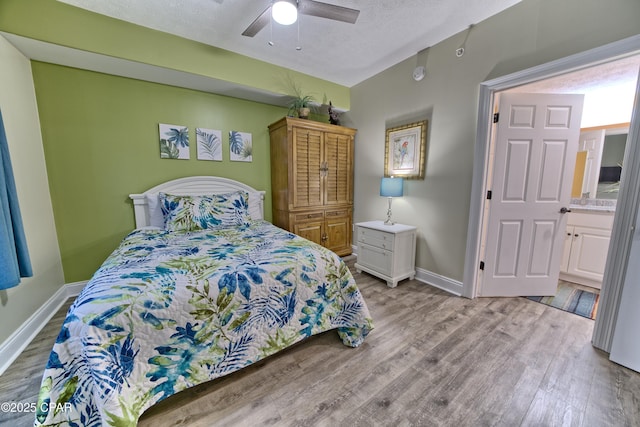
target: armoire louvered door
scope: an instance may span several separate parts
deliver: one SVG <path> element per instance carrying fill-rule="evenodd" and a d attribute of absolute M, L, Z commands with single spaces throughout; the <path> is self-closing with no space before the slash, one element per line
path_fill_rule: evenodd
<path fill-rule="evenodd" d="M 293 173 L 295 184 L 295 190 L 293 194 L 293 208 L 320 207 L 323 205 L 323 193 L 322 158 L 323 136 L 322 132 L 314 131 L 301 128 L 293 128 L 293 140 L 294 158 L 292 163 Z"/>
<path fill-rule="evenodd" d="M 352 204 L 352 192 L 351 194 L 353 174 L 352 167 L 353 152 L 351 153 L 352 146 L 349 136 L 331 133 L 326 133 L 324 143 L 324 161 L 326 166 L 325 179 L 324 183 L 325 187 L 325 205 L 348 204 Z"/>
<path fill-rule="evenodd" d="M 287 117 L 269 126 L 271 143 L 271 167 L 273 218 L 274 224 L 322 245 L 343 256 L 351 253 L 353 197 L 353 156 L 355 129 Z"/>

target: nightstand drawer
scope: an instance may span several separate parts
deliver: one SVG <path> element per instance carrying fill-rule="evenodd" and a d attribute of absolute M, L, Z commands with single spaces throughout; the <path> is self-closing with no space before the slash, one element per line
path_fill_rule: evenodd
<path fill-rule="evenodd" d="M 358 227 L 358 234 L 357 238 L 358 242 L 365 243 L 372 246 L 383 249 L 389 250 L 393 250 L 394 238 L 394 234 L 371 229 L 363 227 Z"/>
<path fill-rule="evenodd" d="M 360 243 L 358 251 L 358 263 L 364 266 L 386 275 L 391 275 L 392 252 L 372 246 L 365 243 Z"/>

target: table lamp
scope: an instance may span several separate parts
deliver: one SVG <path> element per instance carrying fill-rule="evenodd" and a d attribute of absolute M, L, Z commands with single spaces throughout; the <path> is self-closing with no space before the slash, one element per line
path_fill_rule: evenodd
<path fill-rule="evenodd" d="M 392 177 L 388 178 L 384 177 L 381 179 L 380 190 L 380 196 L 387 197 L 388 199 L 388 203 L 387 220 L 383 223 L 386 225 L 393 225 L 392 218 L 392 209 L 391 209 L 393 197 L 403 197 L 403 178 Z"/>

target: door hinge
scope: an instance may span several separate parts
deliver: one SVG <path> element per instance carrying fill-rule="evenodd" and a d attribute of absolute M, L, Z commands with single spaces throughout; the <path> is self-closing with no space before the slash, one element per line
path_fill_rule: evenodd
<path fill-rule="evenodd" d="M 494 113 L 493 118 L 493 123 L 498 123 L 499 119 L 499 113 Z"/>
<path fill-rule="evenodd" d="M 493 191 L 489 190 L 488 189 L 486 199 L 489 200 L 493 199 L 492 198 L 492 192 Z"/>
<path fill-rule="evenodd" d="M 485 265 L 484 261 L 481 261 L 480 264 L 479 269 L 484 271 Z"/>

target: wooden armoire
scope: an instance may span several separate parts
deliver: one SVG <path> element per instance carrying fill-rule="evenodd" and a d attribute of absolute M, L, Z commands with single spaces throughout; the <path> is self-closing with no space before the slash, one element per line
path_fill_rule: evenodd
<path fill-rule="evenodd" d="M 273 212 L 273 224 L 324 246 L 341 256 L 349 255 L 352 251 L 353 177 L 354 142 L 355 129 L 303 119 L 285 117 L 269 126 L 271 157 L 271 184 Z"/>

